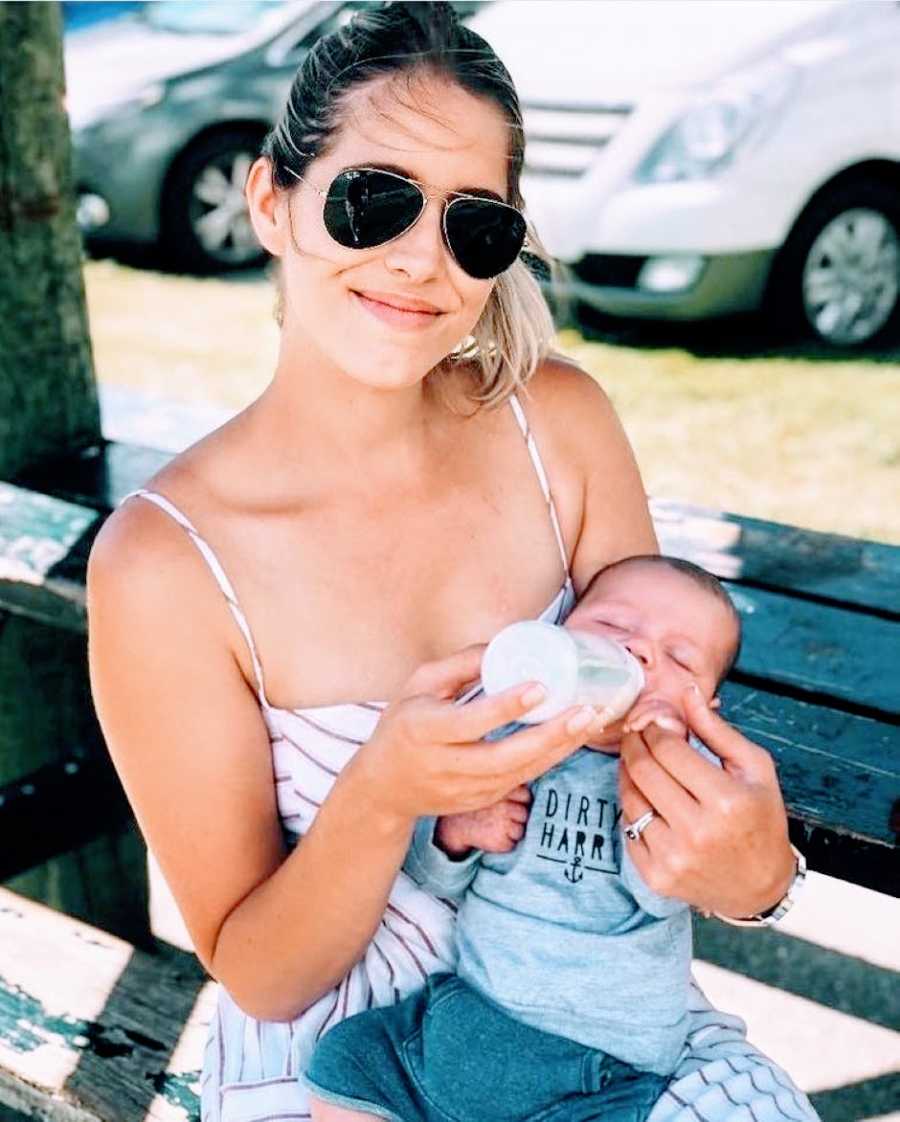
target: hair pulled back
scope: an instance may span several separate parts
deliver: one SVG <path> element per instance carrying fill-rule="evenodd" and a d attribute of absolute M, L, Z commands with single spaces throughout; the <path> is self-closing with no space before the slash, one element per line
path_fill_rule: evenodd
<path fill-rule="evenodd" d="M 345 102 L 351 91 L 377 78 L 424 72 L 448 78 L 473 95 L 491 101 L 501 110 L 509 126 L 507 201 L 521 208 L 520 178 L 524 159 L 524 134 L 520 104 L 511 77 L 487 41 L 461 23 L 450 3 L 393 2 L 363 7 L 348 23 L 318 40 L 297 72 L 282 116 L 263 143 L 262 154 L 270 160 L 275 188 L 287 191 L 297 189 L 296 175 L 302 175 L 311 161 L 327 152 L 329 143 L 344 123 Z M 496 279 L 490 298 L 471 336 L 439 366 L 473 360 L 478 370 L 478 386 L 472 398 L 486 405 L 498 404 L 527 382 L 549 349 L 555 328 L 539 288 L 527 265 L 520 259 Z M 530 232 L 530 248 L 533 252 L 537 238 Z M 546 257 L 538 243 L 536 256 Z M 279 301 L 278 319 L 280 324 L 283 312 Z"/>

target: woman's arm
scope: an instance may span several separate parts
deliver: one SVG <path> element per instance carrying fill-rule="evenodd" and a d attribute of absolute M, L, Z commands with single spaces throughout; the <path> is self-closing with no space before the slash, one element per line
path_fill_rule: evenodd
<path fill-rule="evenodd" d="M 351 780 L 336 784 L 311 830 L 287 862 L 276 810 L 270 744 L 255 696 L 243 677 L 233 651 L 242 640 L 215 586 L 192 547 L 151 508 L 129 503 L 108 519 L 92 551 L 88 572 L 89 650 L 92 691 L 107 744 L 142 829 L 177 900 L 201 961 L 247 1012 L 265 1019 L 288 1019 L 327 990 L 356 958 L 376 927 L 408 842 L 411 826 L 380 814 Z"/>
<path fill-rule="evenodd" d="M 653 822 L 642 835 L 641 845 L 628 842 L 641 875 L 654 890 L 708 910 L 735 917 L 755 914 L 780 899 L 790 881 L 795 860 L 788 844 L 786 817 L 775 772 L 767 752 L 738 734 L 708 710 L 692 704 L 693 730 L 725 761 L 722 770 L 704 760 L 680 738 L 653 727 L 624 738 L 622 749 L 622 804 L 625 821 L 635 821 L 651 804 L 667 823 Z M 549 446 L 556 449 L 557 463 L 547 468 L 552 479 L 564 482 L 559 496 L 567 502 L 565 519 L 574 530 L 573 575 L 580 591 L 599 568 L 623 556 L 658 551 L 645 496 L 632 451 L 608 398 L 590 377 L 563 360 L 551 360 L 534 379 L 532 423 L 549 427 Z M 581 487 L 580 518 L 572 508 L 572 497 Z"/>
<path fill-rule="evenodd" d="M 421 668 L 410 678 L 401 700 L 383 713 L 375 734 L 340 774 L 307 833 L 289 856 L 285 852 L 277 813 L 270 746 L 256 699 L 235 658 L 243 639 L 189 540 L 152 508 L 129 503 L 108 519 L 95 544 L 88 569 L 89 651 L 92 688 L 102 730 L 140 826 L 177 901 L 201 961 L 249 1014 L 265 1020 L 290 1020 L 329 989 L 359 960 L 379 923 L 418 815 L 451 813 L 489 805 L 571 753 L 588 729 L 589 714 L 572 724 L 573 713 L 516 734 L 499 745 L 477 743 L 488 730 L 517 719 L 529 708 L 524 688 L 456 707 L 452 701 L 461 686 L 477 676 L 481 650 L 475 647 Z"/>

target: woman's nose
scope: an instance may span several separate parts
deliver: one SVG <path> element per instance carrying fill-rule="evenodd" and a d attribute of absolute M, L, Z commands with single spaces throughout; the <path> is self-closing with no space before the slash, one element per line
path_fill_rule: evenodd
<path fill-rule="evenodd" d="M 443 241 L 442 221 L 443 205 L 441 200 L 429 199 L 424 211 L 412 227 L 385 248 L 384 263 L 390 271 L 403 273 L 412 281 L 421 282 L 431 278 L 439 271 L 445 249 Z"/>

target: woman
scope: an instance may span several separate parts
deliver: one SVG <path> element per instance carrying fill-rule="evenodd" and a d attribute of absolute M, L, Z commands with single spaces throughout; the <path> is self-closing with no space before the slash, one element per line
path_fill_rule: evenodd
<path fill-rule="evenodd" d="M 307 1117 L 298 1077 L 317 1037 L 335 1021 L 372 1003 L 393 1002 L 450 962 L 453 912 L 400 871 L 416 819 L 490 805 L 563 758 L 589 736 L 597 715 L 578 710 L 489 746 L 479 743 L 488 730 L 520 716 L 537 700 L 528 688 L 458 706 L 452 701 L 478 674 L 482 643 L 509 621 L 532 615 L 561 620 L 595 569 L 615 559 L 657 548 L 632 452 L 605 397 L 590 377 L 546 353 L 553 331 L 536 286 L 518 255 L 523 239 L 519 189 L 523 144 L 519 106 L 507 72 L 482 40 L 457 24 L 447 5 L 373 6 L 317 45 L 298 75 L 282 118 L 250 172 L 245 195 L 259 240 L 280 261 L 282 344 L 272 384 L 247 410 L 175 459 L 108 520 L 93 549 L 89 571 L 90 658 L 97 713 L 139 821 L 177 899 L 202 963 L 223 987 L 205 1061 L 202 1115 L 207 1122 Z M 695 730 L 725 759 L 725 771 L 705 766 L 677 739 L 648 732 L 625 745 L 624 818 L 657 815 L 634 845 L 635 860 L 650 885 L 705 909 L 742 917 L 770 907 L 784 895 L 795 867 L 775 776 L 767 755 L 694 702 Z M 812 1117 L 788 1078 L 744 1042 L 741 1023 L 712 1012 L 699 993 L 691 1050 L 652 1117 L 671 1118 L 703 1098 L 705 1118 L 727 1117 L 745 1100 L 764 1103 L 770 1117 Z"/>

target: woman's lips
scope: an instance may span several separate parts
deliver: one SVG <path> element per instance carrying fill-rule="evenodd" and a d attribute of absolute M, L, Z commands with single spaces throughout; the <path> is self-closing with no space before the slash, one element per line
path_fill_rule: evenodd
<path fill-rule="evenodd" d="M 409 330 L 414 330 L 433 325 L 442 315 L 441 311 L 414 310 L 396 306 L 362 293 L 354 291 L 353 296 L 362 308 L 375 318 L 392 327 Z"/>

